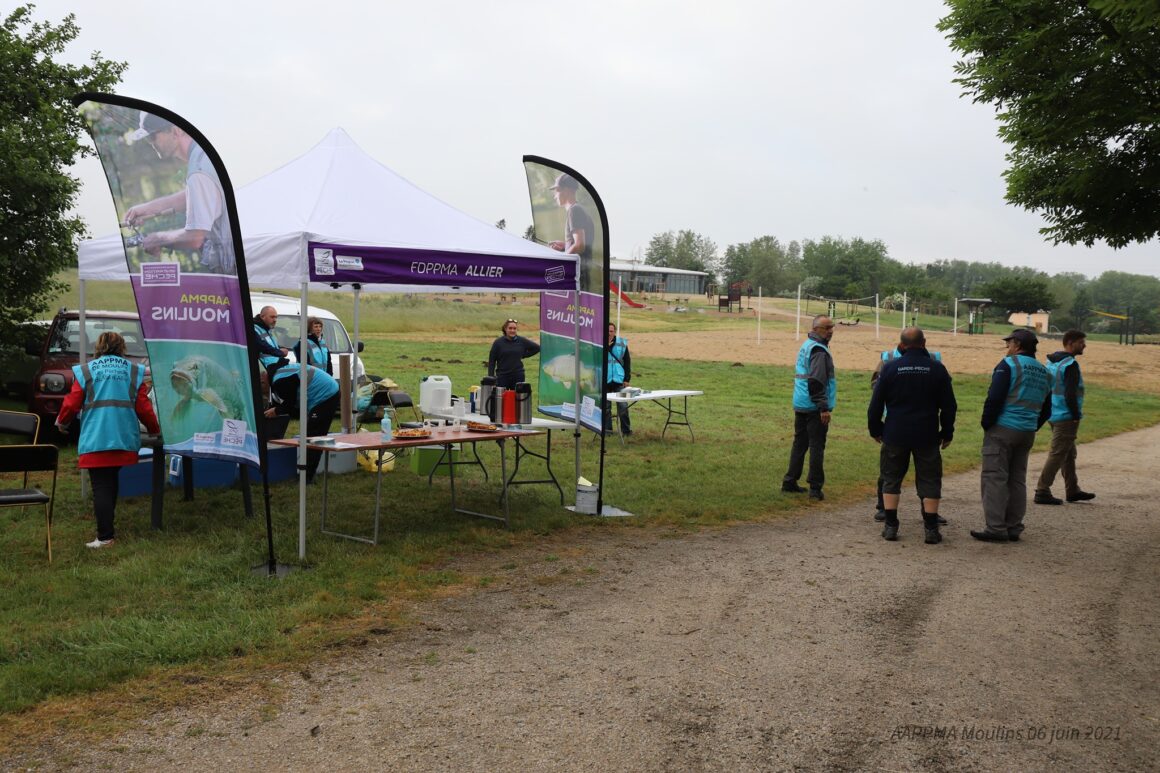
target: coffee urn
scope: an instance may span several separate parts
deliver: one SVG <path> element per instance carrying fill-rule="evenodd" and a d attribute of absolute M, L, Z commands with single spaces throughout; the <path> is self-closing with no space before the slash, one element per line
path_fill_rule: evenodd
<path fill-rule="evenodd" d="M 517 416 L 516 423 L 523 425 L 531 424 L 532 420 L 532 392 L 530 383 L 524 382 L 518 382 L 515 387 L 516 411 Z"/>
<path fill-rule="evenodd" d="M 508 390 L 502 387 L 494 387 L 491 392 L 489 399 L 485 402 L 487 409 L 488 416 L 493 423 L 502 423 L 503 419 L 503 405 L 504 395 Z"/>
<path fill-rule="evenodd" d="M 485 376 L 481 378 L 476 408 L 477 413 L 489 415 L 494 420 L 492 405 L 492 395 L 495 388 L 496 380 L 493 376 Z"/>

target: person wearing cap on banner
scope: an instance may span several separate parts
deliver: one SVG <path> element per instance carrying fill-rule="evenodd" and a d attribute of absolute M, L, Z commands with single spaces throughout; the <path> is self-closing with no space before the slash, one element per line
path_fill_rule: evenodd
<path fill-rule="evenodd" d="M 218 175 L 206 153 L 183 129 L 151 113 L 141 111 L 139 128 L 130 135 L 131 142 L 147 141 L 160 159 L 177 159 L 186 162 L 185 184 L 180 191 L 132 206 L 125 214 L 125 226 L 137 227 L 146 221 L 176 211 L 184 212 L 185 220 L 183 228 L 147 233 L 141 244 L 146 253 L 157 256 L 162 248 L 198 251 L 201 268 L 208 273 L 236 274 L 236 263 L 225 198 Z"/>
<path fill-rule="evenodd" d="M 557 205 L 565 209 L 564 239 L 553 241 L 547 245 L 552 249 L 579 256 L 579 268 L 581 275 L 581 288 L 591 291 L 603 289 L 594 287 L 589 279 L 592 270 L 594 227 L 592 218 L 577 200 L 578 182 L 570 175 L 562 173 L 555 178 L 554 184 L 549 189 L 553 191 Z"/>
<path fill-rule="evenodd" d="M 985 529 L 969 531 L 974 539 L 990 542 L 1018 541 L 1024 529 L 1023 522 L 1027 504 L 1026 477 L 1028 459 L 1038 430 L 1047 420 L 1051 412 L 1052 377 L 1046 367 L 1035 359 L 1038 341 L 1032 330 L 1018 329 L 1005 338 L 1007 353 L 994 369 L 991 384 L 984 403 L 981 424 L 984 431 L 982 450 L 981 485 Z"/>
<path fill-rule="evenodd" d="M 502 328 L 503 334 L 493 342 L 488 358 L 487 371 L 488 376 L 495 376 L 496 386 L 508 389 L 514 389 L 517 383 L 526 382 L 523 359 L 540 353 L 540 344 L 518 335 L 518 321 L 514 319 L 507 319 Z"/>
<path fill-rule="evenodd" d="M 1062 470 L 1067 502 L 1088 501 L 1095 498 L 1094 494 L 1080 490 L 1076 469 L 1076 438 L 1081 417 L 1084 395 L 1084 384 L 1077 358 L 1082 355 L 1086 347 L 1086 334 L 1078 330 L 1069 330 L 1062 336 L 1062 349 L 1047 356 L 1047 368 L 1053 375 L 1052 406 L 1050 420 L 1052 431 L 1052 440 L 1048 456 L 1035 490 L 1034 503 L 1042 505 L 1063 505 L 1063 500 L 1052 495 L 1051 488 L 1057 474 Z"/>

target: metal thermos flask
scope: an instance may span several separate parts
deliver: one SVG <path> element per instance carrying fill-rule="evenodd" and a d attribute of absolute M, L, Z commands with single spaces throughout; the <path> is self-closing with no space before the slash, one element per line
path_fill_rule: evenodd
<path fill-rule="evenodd" d="M 493 387 L 489 401 L 486 404 L 489 417 L 492 422 L 502 423 L 503 411 L 503 404 L 504 394 L 508 391 L 502 387 Z"/>
<path fill-rule="evenodd" d="M 487 414 L 494 421 L 495 417 L 492 405 L 493 394 L 495 387 L 496 379 L 491 376 L 485 376 L 481 378 L 479 393 L 476 407 L 477 412 Z"/>
<path fill-rule="evenodd" d="M 517 419 L 515 423 L 522 424 L 531 424 L 532 420 L 532 392 L 530 383 L 524 382 L 516 383 L 515 391 Z"/>

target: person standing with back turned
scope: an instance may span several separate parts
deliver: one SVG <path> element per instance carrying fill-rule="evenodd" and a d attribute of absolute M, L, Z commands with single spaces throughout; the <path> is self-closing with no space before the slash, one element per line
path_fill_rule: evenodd
<path fill-rule="evenodd" d="M 868 431 L 881 446 L 880 461 L 885 520 L 882 536 L 888 541 L 896 541 L 899 527 L 898 510 L 902 482 L 913 456 L 917 489 L 919 494 L 927 544 L 941 543 L 938 512 L 941 498 L 942 466 L 941 452 L 952 442 L 957 408 L 950 376 L 945 367 L 927 352 L 924 332 L 915 326 L 902 331 L 899 347 L 900 357 L 889 360 L 881 370 L 868 409 Z"/>
<path fill-rule="evenodd" d="M 1066 501 L 1071 502 L 1087 501 L 1095 498 L 1094 494 L 1080 490 L 1076 470 L 1076 439 L 1082 414 L 1084 394 L 1084 384 L 1077 358 L 1082 355 L 1086 347 L 1086 334 L 1078 330 L 1069 330 L 1062 337 L 1062 350 L 1047 356 L 1047 366 L 1053 377 L 1051 422 L 1052 430 L 1052 443 L 1034 495 L 1034 503 L 1044 505 L 1061 505 L 1064 501 L 1053 496 L 1050 489 L 1058 473 L 1062 470 Z"/>
<path fill-rule="evenodd" d="M 970 530 L 971 537 L 982 541 L 993 542 L 1019 541 L 1024 528 L 1023 522 L 1026 509 L 1026 475 L 1028 459 L 1037 432 L 1051 413 L 1051 375 L 1035 358 L 1038 340 L 1032 330 L 1016 329 L 1005 339 L 1008 355 L 994 368 L 990 388 L 984 403 L 981 424 L 984 430 L 982 453 L 981 488 L 986 527 L 982 530 Z"/>
<path fill-rule="evenodd" d="M 810 333 L 799 350 L 795 367 L 795 379 L 792 401 L 795 419 L 794 437 L 787 471 L 782 482 L 781 491 L 791 493 L 802 493 L 806 491 L 797 482 L 803 471 L 806 450 L 811 455 L 807 478 L 810 498 L 818 500 L 824 499 L 824 454 L 828 430 L 836 400 L 837 388 L 834 362 L 828 346 L 834 332 L 834 324 L 830 316 L 820 315 L 814 317 Z"/>
<path fill-rule="evenodd" d="M 150 433 L 159 433 L 160 429 L 148 392 L 144 366 L 125 359 L 125 341 L 119 333 L 106 330 L 97 339 L 94 359 L 82 365 L 73 366 L 74 380 L 72 390 L 63 403 L 56 421 L 56 428 L 63 433 L 79 411 L 83 411 L 78 448 L 78 467 L 89 470 L 97 528 L 96 540 L 85 544 L 89 548 L 103 548 L 115 542 L 114 522 L 120 467 L 137 464 L 140 445 L 139 420 Z"/>

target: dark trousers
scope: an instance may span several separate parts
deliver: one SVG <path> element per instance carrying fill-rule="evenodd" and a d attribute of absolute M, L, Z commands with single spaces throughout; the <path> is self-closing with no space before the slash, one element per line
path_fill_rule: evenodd
<path fill-rule="evenodd" d="M 621 434 L 627 435 L 631 433 L 631 424 L 629 414 L 629 405 L 625 403 L 616 403 L 616 410 L 619 422 Z M 611 404 L 606 398 L 603 413 L 603 427 L 606 432 L 610 432 L 612 428 Z M 610 393 L 620 391 L 624 387 L 623 383 L 609 382 L 606 386 L 606 393 Z"/>
<path fill-rule="evenodd" d="M 308 415 L 306 433 L 308 437 L 313 437 L 327 434 L 340 403 L 340 393 L 336 394 L 311 409 Z M 315 474 L 323 452 L 319 450 L 307 450 L 307 478 L 312 479 Z"/>
<path fill-rule="evenodd" d="M 821 489 L 824 483 L 824 456 L 828 427 L 822 423 L 819 412 L 795 412 L 795 428 L 788 469 L 783 479 L 783 483 L 797 483 L 803 472 L 805 455 L 808 449 L 810 456 L 809 471 L 806 479 L 811 489 Z"/>
<path fill-rule="evenodd" d="M 88 468 L 89 477 L 93 496 L 94 513 L 97 523 L 97 538 L 103 541 L 114 539 L 114 524 L 115 508 L 118 495 L 119 474 L 121 467 L 106 467 Z"/>

